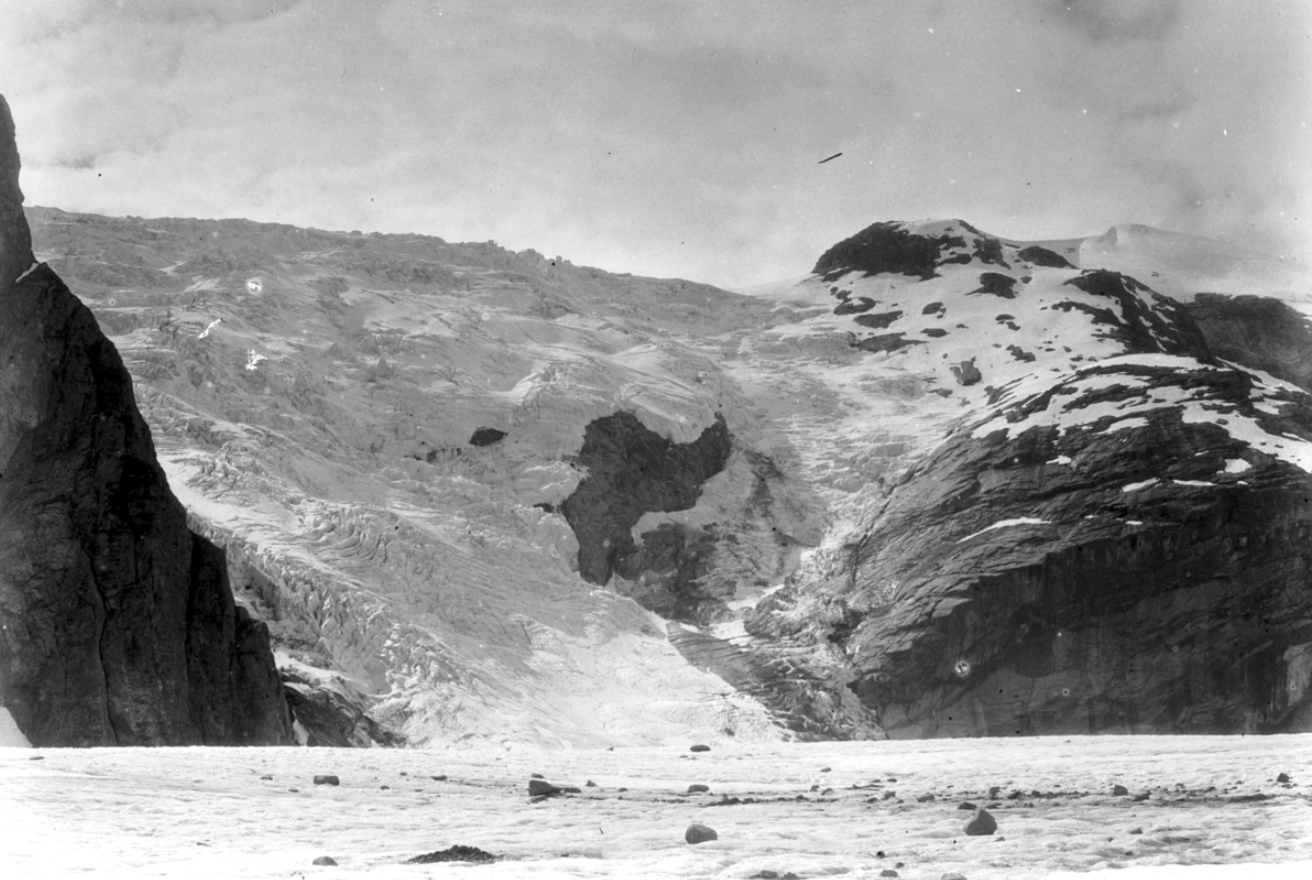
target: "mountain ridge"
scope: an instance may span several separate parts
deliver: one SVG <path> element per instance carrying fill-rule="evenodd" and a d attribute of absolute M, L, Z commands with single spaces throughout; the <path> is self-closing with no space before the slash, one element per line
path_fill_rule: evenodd
<path fill-rule="evenodd" d="M 1247 319 L 1225 292 L 1235 273 L 1212 273 L 1214 317 L 1195 322 L 1192 304 L 1163 294 L 1152 281 L 1093 263 L 1083 240 L 1020 242 L 989 235 L 961 221 L 875 224 L 881 235 L 909 243 L 914 259 L 872 240 L 874 264 L 836 257 L 802 282 L 736 294 L 686 281 L 615 276 L 537 255 L 419 237 L 331 233 L 243 221 L 117 220 L 34 210 L 40 255 L 68 275 L 126 355 L 173 485 L 229 552 L 241 600 L 271 625 L 284 670 L 309 666 L 341 678 L 370 718 L 417 743 L 471 739 L 598 744 L 698 739 L 1013 733 L 1015 710 L 989 706 L 970 724 L 942 720 L 965 691 L 951 670 L 911 698 L 925 645 L 943 636 L 880 599 L 906 577 L 876 549 L 903 541 L 912 556 L 957 548 L 1009 557 L 1023 570 L 1077 546 L 1142 542 L 1121 500 L 1138 492 L 1239 498 L 1237 462 L 1267 483 L 1299 487 L 1308 427 L 1298 389 L 1217 360 L 1218 340 L 1240 354 Z M 582 537 L 558 511 L 587 479 L 578 459 L 589 430 L 620 413 L 672 444 L 692 444 L 722 419 L 729 450 L 719 471 L 695 473 L 663 453 L 649 464 L 657 481 L 692 480 L 696 503 L 680 511 L 645 508 L 604 590 L 580 576 Z M 1138 481 L 1133 461 L 1098 451 L 1091 461 L 1120 461 L 1099 487 L 1076 480 L 1065 516 L 1112 511 L 1109 523 L 1053 537 L 989 450 L 1080 461 L 1075 442 L 1179 436 L 1166 446 L 1208 458 L 1207 474 L 1181 467 L 1177 482 L 1121 494 Z M 1053 647 L 1029 637 L 967 663 L 1035 684 L 1056 661 L 1017 660 Z M 934 487 L 983 479 L 999 492 L 985 507 L 929 506 L 914 517 L 890 515 L 942 495 Z M 910 610 L 937 596 L 950 631 L 978 632 L 947 573 L 928 578 Z M 1194 729 L 1192 705 L 1170 720 L 1076 710 L 1093 728 Z M 1264 715 L 1251 708 L 1207 715 L 1252 729 L 1297 717 L 1299 700 Z M 1251 681 L 1303 680 L 1298 640 Z M 1230 408 L 1232 431 L 1193 428 L 1185 417 Z M 1118 700 L 1156 700 L 1181 685 L 1147 680 Z M 1029 732 L 1049 730 L 1060 713 L 1043 696 Z M 1296 603 L 1278 614 L 1287 632 L 1300 633 L 1307 609 Z M 1230 545 L 1213 555 L 1233 568 L 1248 557 Z M 1104 705 L 1106 676 L 1081 705 Z M 1297 515 L 1281 552 L 1297 554 Z M 621 451 L 609 461 L 622 472 L 636 460 Z M 480 430 L 501 435 L 486 445 L 471 442 Z M 1212 501 L 1185 504 L 1197 519 Z M 1286 307 L 1302 315 L 1298 290 Z M 1306 344 L 1294 331 L 1286 350 Z"/>

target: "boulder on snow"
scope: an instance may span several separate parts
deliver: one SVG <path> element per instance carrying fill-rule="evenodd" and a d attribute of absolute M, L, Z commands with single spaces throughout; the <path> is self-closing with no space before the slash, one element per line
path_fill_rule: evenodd
<path fill-rule="evenodd" d="M 712 829 L 706 825 L 694 823 L 686 828 L 685 839 L 688 844 L 698 844 L 704 842 L 718 839 L 718 834 Z"/>
<path fill-rule="evenodd" d="M 981 808 L 976 811 L 975 815 L 964 824 L 963 831 L 969 836 L 982 836 L 994 834 L 998 827 L 995 818 L 986 810 Z"/>

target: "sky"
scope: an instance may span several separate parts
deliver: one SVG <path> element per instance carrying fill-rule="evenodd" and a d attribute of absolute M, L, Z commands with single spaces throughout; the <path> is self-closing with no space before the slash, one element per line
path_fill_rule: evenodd
<path fill-rule="evenodd" d="M 487 241 L 612 270 L 741 287 L 806 274 L 825 248 L 876 221 L 956 217 L 1001 236 L 1038 240 L 1099 233 L 1114 223 L 1144 223 L 1306 261 L 1312 247 L 1312 5 L 1302 0 L 1032 0 L 864 2 L 756 0 L 551 0 L 0 0 L 0 87 L 15 116 L 27 203 L 109 215 L 239 217 L 328 229 L 424 233 L 455 241 Z"/>

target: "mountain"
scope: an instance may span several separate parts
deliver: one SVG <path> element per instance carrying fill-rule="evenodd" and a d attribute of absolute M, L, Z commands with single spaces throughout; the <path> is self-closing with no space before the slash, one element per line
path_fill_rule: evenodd
<path fill-rule="evenodd" d="M 1218 258 L 1181 273 L 1182 253 L 1209 244 L 1142 227 L 1117 227 L 1116 240 L 1009 241 L 959 221 L 879 222 L 828 250 L 807 278 L 738 294 L 687 281 L 616 275 L 486 243 L 454 244 L 432 237 L 331 232 L 235 220 L 109 218 L 30 208 L 37 257 L 66 277 L 123 354 L 171 484 L 201 532 L 224 547 L 237 600 L 268 625 L 303 740 L 338 743 L 479 741 L 595 745 L 694 739 L 862 738 L 1033 733 L 1308 730 L 1312 655 L 1308 501 L 1312 488 L 1312 402 L 1301 365 L 1309 361 L 1306 289 L 1294 282 L 1257 297 L 1253 277 L 1287 277 L 1284 265 Z"/>
<path fill-rule="evenodd" d="M 233 604 L 222 550 L 188 529 L 186 511 L 174 497 L 157 462 L 150 431 L 134 404 L 132 378 L 91 314 L 48 266 L 34 261 L 18 183 L 19 162 L 8 104 L 0 99 L 0 708 L 31 745 L 43 746 L 278 744 L 291 741 L 290 719 L 264 625 Z"/>

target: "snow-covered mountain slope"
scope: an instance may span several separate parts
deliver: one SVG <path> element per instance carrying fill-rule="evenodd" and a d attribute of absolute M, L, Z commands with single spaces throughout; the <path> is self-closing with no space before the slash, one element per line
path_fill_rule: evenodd
<path fill-rule="evenodd" d="M 1083 448 L 1134 437 L 1140 452 L 1173 435 L 1155 492 L 1198 495 L 1209 480 L 1237 492 L 1243 464 L 1281 491 L 1303 485 L 1309 431 L 1307 394 L 1277 377 L 1230 364 L 1214 353 L 1208 329 L 1237 339 L 1247 320 L 1220 297 L 1212 324 L 1200 323 L 1160 283 L 1097 267 L 1112 251 L 1085 241 L 1012 242 L 957 221 L 877 224 L 829 250 L 806 279 L 736 294 L 682 281 L 617 276 L 536 255 L 424 237 L 334 233 L 247 222 L 114 219 L 30 209 L 36 249 L 84 300 L 123 353 L 173 486 L 199 528 L 227 547 L 235 586 L 270 626 L 290 675 L 294 663 L 330 671 L 374 721 L 419 743 L 468 737 L 571 744 L 778 736 L 881 737 L 886 726 L 919 733 L 993 731 L 927 723 L 902 697 L 917 685 L 895 644 L 920 638 L 907 618 L 886 613 L 906 572 L 885 566 L 877 547 L 916 537 L 908 552 L 959 555 L 956 542 L 981 529 L 992 542 L 1039 533 L 1033 493 L 1052 489 L 982 476 L 998 449 L 1047 455 L 1052 473 L 1077 473 Z M 956 479 L 1000 490 L 983 504 L 946 502 L 942 485 Z M 1152 262 L 1154 232 L 1118 236 L 1116 254 Z M 1069 486 L 1065 515 L 1096 515 L 1087 479 Z M 1093 457 L 1113 508 L 1132 478 Z M 1232 263 L 1218 261 L 1195 291 L 1224 294 Z M 944 575 L 903 608 L 962 586 Z M 930 679 L 922 695 L 941 708 L 958 698 Z M 1034 565 L 1054 546 L 1026 539 L 1037 556 L 998 565 Z M 871 682 L 881 676 L 903 682 L 891 702 Z M 1208 480 L 1179 464 L 1205 451 Z M 1298 326 L 1286 346 L 1297 353 L 1307 327 Z M 1286 623 L 1299 633 L 1307 616 L 1297 608 Z M 1058 550 L 1087 544 L 1077 529 Z"/>

